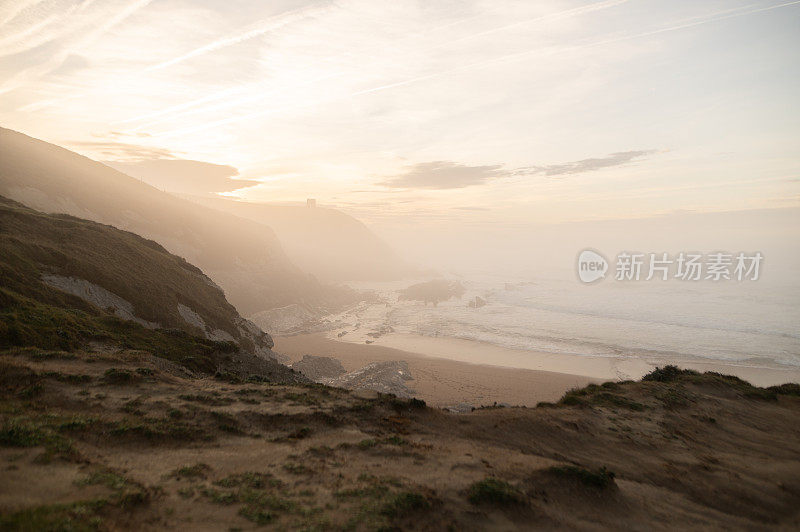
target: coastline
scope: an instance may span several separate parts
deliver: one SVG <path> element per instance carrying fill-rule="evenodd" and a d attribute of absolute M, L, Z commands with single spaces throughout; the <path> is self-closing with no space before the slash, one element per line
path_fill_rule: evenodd
<path fill-rule="evenodd" d="M 451 406 L 466 403 L 476 406 L 504 403 L 515 406 L 534 407 L 540 401 L 557 401 L 568 389 L 584 386 L 599 379 L 551 371 L 531 370 L 465 362 L 422 354 L 383 345 L 352 343 L 329 338 L 321 332 L 290 336 L 274 337 L 275 351 L 289 357 L 293 363 L 307 354 L 337 358 L 347 371 L 353 371 L 373 362 L 396 360 L 406 360 L 413 379 L 407 385 L 415 391 L 415 396 L 435 407 Z"/>
<path fill-rule="evenodd" d="M 735 375 L 758 386 L 767 386 L 789 382 L 800 382 L 800 370 L 785 370 L 724 363 L 702 359 L 670 360 L 661 358 L 570 355 L 510 349 L 485 343 L 453 338 L 437 338 L 400 334 L 390 334 L 379 337 L 371 344 L 332 338 L 325 332 L 275 337 L 275 351 L 284 354 L 293 362 L 308 354 L 331 357 L 339 360 L 347 371 L 353 371 L 373 362 L 393 360 L 407 361 L 413 380 L 408 383 L 418 397 L 437 407 L 467 403 L 477 406 L 498 403 L 531 407 L 542 401 L 555 401 L 571 388 L 609 380 L 637 380 L 657 366 L 675 364 L 683 368 Z"/>
<path fill-rule="evenodd" d="M 702 372 L 710 371 L 737 376 L 757 386 L 769 386 L 792 382 L 800 382 L 800 369 L 781 369 L 744 363 L 727 362 L 698 357 L 669 357 L 646 354 L 638 357 L 624 356 L 580 355 L 511 349 L 476 341 L 453 338 L 429 337 L 393 333 L 380 337 L 372 344 L 393 347 L 400 350 L 433 357 L 442 358 L 476 364 L 486 364 L 485 360 L 490 359 L 496 366 L 541 371 L 550 371 L 602 380 L 637 380 L 657 367 L 673 364 L 685 369 L 691 369 Z"/>

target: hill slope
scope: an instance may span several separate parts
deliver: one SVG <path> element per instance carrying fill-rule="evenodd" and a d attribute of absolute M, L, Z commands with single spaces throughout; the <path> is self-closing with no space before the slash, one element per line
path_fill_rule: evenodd
<path fill-rule="evenodd" d="M 34 351 L 0 353 L 0 503 L 0 530 L 206 530 L 251 529 L 267 525 L 283 530 L 677 530 L 796 530 L 800 522 L 800 399 L 797 385 L 764 390 L 723 375 L 657 371 L 642 382 L 610 383 L 569 392 L 559 404 L 532 408 L 488 408 L 457 416 L 425 407 L 419 401 L 364 395 L 317 385 L 270 385 L 185 378 L 129 353 L 106 354 L 100 360 Z"/>
<path fill-rule="evenodd" d="M 245 315 L 294 303 L 302 303 L 314 306 L 334 305 L 350 294 L 326 288 L 294 266 L 287 258 L 273 232 L 263 225 L 174 197 L 97 162 L 64 149 L 0 127 L 0 194 L 40 211 L 69 214 L 128 230 L 158 242 L 171 252 L 197 265 L 223 288 L 231 302 Z"/>
<path fill-rule="evenodd" d="M 290 259 L 302 269 L 327 282 L 392 280 L 401 278 L 412 273 L 412 269 L 392 251 L 390 247 L 360 221 L 340 211 L 331 208 L 264 204 L 236 201 L 214 198 L 193 198 L 192 200 L 235 215 L 265 224 L 273 229 Z"/>
<path fill-rule="evenodd" d="M 240 350 L 262 360 L 273 359 L 271 338 L 252 323 L 242 318 L 217 286 L 197 268 L 179 257 L 170 254 L 160 245 L 129 232 L 67 215 L 50 215 L 37 212 L 0 196 L 0 347 L 23 346 L 70 350 L 87 346 L 93 341 L 109 342 L 118 346 L 137 347 L 182 362 L 184 357 L 195 358 L 189 365 L 205 371 L 215 371 L 214 352 L 233 353 Z"/>

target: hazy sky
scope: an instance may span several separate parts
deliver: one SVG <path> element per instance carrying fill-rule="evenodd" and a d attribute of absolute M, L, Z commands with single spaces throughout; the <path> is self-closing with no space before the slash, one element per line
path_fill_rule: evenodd
<path fill-rule="evenodd" d="M 230 185 L 229 173 L 247 180 L 235 194 L 252 200 L 297 201 L 309 197 L 340 207 L 388 233 L 432 227 L 442 223 L 515 225 L 653 215 L 677 211 L 712 211 L 799 206 L 800 197 L 800 1 L 674 0 L 542 1 L 398 1 L 350 0 L 313 2 L 221 0 L 0 0 L 0 121 L 3 125 L 127 168 L 182 168 L 182 163 L 163 164 L 165 158 L 215 163 L 204 182 Z M 185 169 L 198 171 L 197 163 L 186 162 Z"/>

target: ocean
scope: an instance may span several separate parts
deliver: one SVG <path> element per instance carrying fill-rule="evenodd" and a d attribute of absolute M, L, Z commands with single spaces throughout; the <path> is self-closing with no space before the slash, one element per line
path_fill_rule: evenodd
<path fill-rule="evenodd" d="M 467 291 L 462 297 L 432 305 L 409 301 L 398 301 L 397 290 L 412 283 L 361 284 L 356 287 L 374 290 L 381 298 L 380 304 L 366 304 L 329 318 L 336 326 L 335 330 L 347 331 L 349 341 L 366 341 L 378 335 L 396 333 L 464 339 L 488 343 L 512 349 L 590 356 L 657 358 L 679 363 L 685 359 L 704 359 L 747 366 L 792 369 L 800 368 L 800 285 L 774 285 L 760 281 L 728 282 L 701 281 L 693 283 L 676 280 L 626 283 L 607 279 L 598 284 L 586 285 L 575 279 L 508 279 L 482 275 L 459 279 Z M 468 302 L 478 296 L 486 301 L 485 307 L 469 308 Z"/>

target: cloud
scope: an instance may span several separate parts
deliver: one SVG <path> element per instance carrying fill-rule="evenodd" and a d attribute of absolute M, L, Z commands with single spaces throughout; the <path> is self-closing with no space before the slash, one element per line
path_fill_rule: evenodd
<path fill-rule="evenodd" d="M 158 188 L 171 192 L 200 195 L 227 192 L 259 184 L 257 180 L 233 179 L 239 173 L 237 169 L 231 166 L 192 160 L 155 158 L 131 162 L 105 161 L 107 165 L 131 176 L 142 180 Z"/>
<path fill-rule="evenodd" d="M 175 154 L 171 151 L 163 148 L 152 147 L 126 143 L 99 141 L 74 141 L 65 143 L 69 146 L 73 147 L 80 152 L 89 152 L 90 157 L 120 162 L 124 161 L 133 162 L 148 159 L 156 159 L 165 158 L 170 159 L 175 158 Z M 108 136 L 115 138 L 119 136 L 116 132 L 111 132 Z"/>
<path fill-rule="evenodd" d="M 590 172 L 623 165 L 656 152 L 656 150 L 640 150 L 613 153 L 604 157 L 590 158 L 558 164 L 530 166 L 507 170 L 503 165 L 470 166 L 450 161 L 435 161 L 406 166 L 406 172 L 392 176 L 378 184 L 386 187 L 401 188 L 452 189 L 484 184 L 497 178 L 541 175 L 551 177 Z"/>
<path fill-rule="evenodd" d="M 620 166 L 642 157 L 655 153 L 656 150 L 639 150 L 613 153 L 604 157 L 594 158 L 589 158 L 576 161 L 552 165 L 523 167 L 512 171 L 510 175 L 536 175 L 555 176 L 584 173 L 616 166 Z"/>
<path fill-rule="evenodd" d="M 144 70 L 148 71 L 162 69 L 174 65 L 192 58 L 258 37 L 292 23 L 320 13 L 322 9 L 318 6 L 310 6 L 277 15 L 260 22 L 255 26 L 232 35 L 211 42 L 178 56 L 151 66 Z"/>
<path fill-rule="evenodd" d="M 434 161 L 407 166 L 407 172 L 393 176 L 389 180 L 378 183 L 384 186 L 396 188 L 413 188 L 446 189 L 462 188 L 473 185 L 481 184 L 491 179 L 508 174 L 502 170 L 502 165 L 478 166 L 469 166 L 449 161 Z"/>

